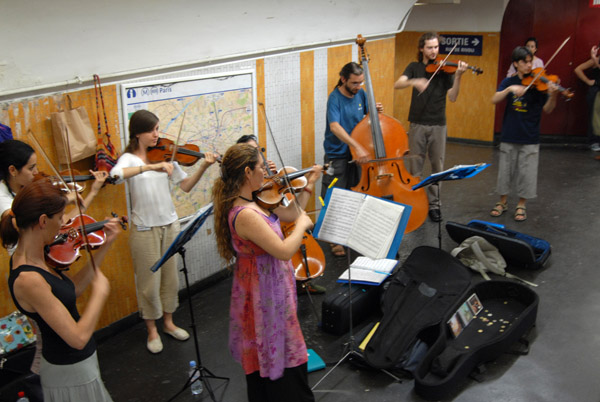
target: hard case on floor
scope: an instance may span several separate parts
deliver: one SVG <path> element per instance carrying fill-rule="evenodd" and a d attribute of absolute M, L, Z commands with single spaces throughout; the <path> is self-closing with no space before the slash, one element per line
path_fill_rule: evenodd
<path fill-rule="evenodd" d="M 402 266 L 392 277 L 389 285 L 382 299 L 383 316 L 377 330 L 365 349 L 365 360 L 373 367 L 383 369 L 394 369 L 401 361 L 403 356 L 412 346 L 421 332 L 431 326 L 439 324 L 446 312 L 467 289 L 471 283 L 471 273 L 460 261 L 444 251 L 433 247 L 423 246 L 414 249 Z"/>
<path fill-rule="evenodd" d="M 322 304 L 322 329 L 327 332 L 337 335 L 343 334 L 349 330 L 350 326 L 350 302 L 349 287 L 346 283 L 338 288 L 327 296 Z M 380 291 L 378 286 L 373 286 L 352 284 L 352 314 L 354 327 L 370 315 L 376 313 L 379 308 L 378 304 Z"/>
<path fill-rule="evenodd" d="M 544 266 L 550 255 L 551 249 L 549 242 L 535 237 L 511 230 L 507 229 L 502 225 L 483 221 L 473 220 L 466 225 L 450 221 L 446 223 L 446 229 L 452 239 L 459 244 L 466 239 L 472 236 L 480 236 L 486 239 L 499 250 L 509 266 L 531 269 L 538 269 Z"/>
<path fill-rule="evenodd" d="M 477 279 L 460 261 L 444 251 L 433 247 L 422 246 L 415 249 L 392 278 L 383 296 L 383 314 L 379 326 L 364 349 L 364 360 L 371 367 L 390 370 L 397 369 L 407 372 L 415 378 L 415 390 L 421 397 L 432 400 L 445 399 L 453 396 L 476 366 L 491 360 L 508 351 L 535 323 L 539 300 L 537 294 L 527 286 L 508 280 L 496 280 L 474 283 Z M 427 351 L 419 354 L 419 361 L 408 356 L 417 344 L 425 345 Z M 450 322 L 458 321 L 458 331 L 456 325 L 451 328 Z M 407 369 L 407 362 L 416 368 Z"/>
<path fill-rule="evenodd" d="M 493 360 L 510 350 L 512 346 L 524 336 L 535 323 L 539 301 L 537 294 L 530 288 L 525 285 L 510 281 L 491 280 L 478 283 L 468 290 L 453 308 L 449 310 L 439 325 L 439 336 L 430 348 L 415 372 L 415 392 L 427 400 L 439 400 L 453 397 L 476 366 Z M 447 323 L 460 307 L 473 293 L 477 295 L 481 303 L 482 309 L 462 330 L 456 337 Z"/>

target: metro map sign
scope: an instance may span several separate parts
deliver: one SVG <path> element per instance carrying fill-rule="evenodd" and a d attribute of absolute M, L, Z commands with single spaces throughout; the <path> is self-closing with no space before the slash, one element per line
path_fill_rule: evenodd
<path fill-rule="evenodd" d="M 448 54 L 456 44 L 453 54 L 462 55 L 482 56 L 482 49 L 483 35 L 459 35 L 449 34 L 447 35 L 442 35 L 439 53 L 442 54 Z"/>

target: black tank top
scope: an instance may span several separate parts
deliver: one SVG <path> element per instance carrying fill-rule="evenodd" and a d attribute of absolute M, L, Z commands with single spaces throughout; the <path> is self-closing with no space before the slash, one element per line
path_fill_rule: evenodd
<path fill-rule="evenodd" d="M 20 306 L 14 295 L 14 282 L 21 272 L 35 272 L 41 275 L 51 287 L 52 292 L 63 304 L 76 322 L 80 319 L 76 304 L 76 298 L 75 287 L 72 281 L 65 275 L 59 271 L 60 278 L 44 270 L 34 266 L 28 265 L 22 265 L 15 269 L 10 269 L 8 283 L 12 298 L 17 308 L 27 316 L 35 320 L 39 327 L 42 334 L 42 355 L 48 362 L 57 365 L 63 365 L 76 363 L 85 359 L 92 355 L 96 349 L 96 345 L 93 336 L 82 350 L 78 350 L 71 347 L 45 322 L 39 314 L 27 311 Z M 12 258 L 10 266 L 12 267 Z"/>

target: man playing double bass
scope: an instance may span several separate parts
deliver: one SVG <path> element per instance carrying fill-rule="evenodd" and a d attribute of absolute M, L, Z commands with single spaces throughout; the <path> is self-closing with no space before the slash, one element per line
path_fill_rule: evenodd
<path fill-rule="evenodd" d="M 418 177 L 422 176 L 424 162 L 427 154 L 431 164 L 431 173 L 437 173 L 442 171 L 444 162 L 447 131 L 445 110 L 446 106 L 446 95 L 451 102 L 456 102 L 459 92 L 461 77 L 468 67 L 467 63 L 459 61 L 455 74 L 451 75 L 440 71 L 430 80 L 432 74 L 426 72 L 426 66 L 435 61 L 439 53 L 439 34 L 428 32 L 421 36 L 418 43 L 418 62 L 411 62 L 394 85 L 394 89 L 404 89 L 412 85 L 413 89 L 409 114 L 410 127 L 408 132 L 409 146 L 409 152 L 412 157 L 407 159 L 407 167 L 411 174 Z M 440 208 L 439 183 L 427 186 L 427 192 L 429 203 L 429 218 L 436 223 L 442 220 Z"/>
<path fill-rule="evenodd" d="M 355 162 L 360 164 L 368 161 L 369 157 L 367 150 L 351 137 L 351 133 L 355 127 L 365 116 L 368 112 L 366 92 L 361 88 L 364 81 L 364 73 L 362 67 L 353 61 L 345 65 L 339 73 L 340 78 L 336 86 L 329 96 L 327 104 L 326 126 L 324 143 L 325 157 L 325 163 L 329 163 L 329 171 L 333 171 L 333 174 L 323 174 L 321 195 L 324 199 L 328 188 L 335 178 L 337 180 L 334 186 L 347 189 L 356 185 L 359 179 L 357 165 L 348 163 L 352 160 L 350 148 L 354 149 L 357 158 Z M 332 245 L 332 253 L 337 256 L 346 255 L 341 245 Z M 378 112 L 384 112 L 381 104 L 377 103 Z"/>

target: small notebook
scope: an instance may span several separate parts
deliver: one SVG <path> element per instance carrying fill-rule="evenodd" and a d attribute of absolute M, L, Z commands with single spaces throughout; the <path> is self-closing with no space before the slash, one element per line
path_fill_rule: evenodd
<path fill-rule="evenodd" d="M 374 285 L 379 285 L 389 276 L 397 264 L 398 260 L 386 259 L 371 259 L 360 255 L 350 266 L 350 268 L 342 273 L 338 279 L 338 282 L 343 283 L 347 283 L 349 280 L 349 270 L 351 270 L 351 275 L 352 281 L 359 284 Z"/>

